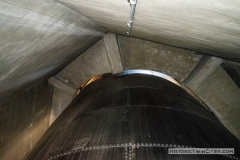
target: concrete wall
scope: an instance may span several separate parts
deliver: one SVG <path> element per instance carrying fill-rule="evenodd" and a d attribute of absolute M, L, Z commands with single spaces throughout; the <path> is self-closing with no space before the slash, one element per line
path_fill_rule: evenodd
<path fill-rule="evenodd" d="M 231 78 L 224 70 L 221 66 L 218 66 L 214 72 L 213 72 L 209 75 L 202 81 L 196 86 L 195 85 L 191 85 L 191 83 L 187 84 L 187 86 L 199 96 L 208 106 L 218 119 L 222 122 L 225 127 L 231 131 L 234 135 L 240 139 L 240 125 L 239 121 L 240 113 L 240 90 L 238 87 Z"/>
<path fill-rule="evenodd" d="M 57 75 L 57 77 L 71 86 L 77 90 L 88 80 L 93 77 L 97 75 L 108 73 L 117 73 L 123 71 L 123 68 L 116 37 L 116 35 L 112 33 L 107 33 L 102 40 L 99 41 L 86 51 L 67 66 L 60 72 Z"/>
<path fill-rule="evenodd" d="M 36 1 L 22 0 L 1 0 L 0 3 L 0 70 L 0 97 L 2 97 L 13 94 L 14 92 L 22 90 L 35 84 L 47 79 L 61 70 L 65 66 L 100 39 L 104 34 L 102 29 L 81 15 L 53 0 L 40 0 Z"/>
<path fill-rule="evenodd" d="M 4 98 L 0 99 L 0 160 L 19 160 L 23 158 L 30 149 L 32 149 L 39 139 L 49 127 L 51 105 L 53 89 L 47 82 L 39 84 L 20 92 Z"/>
<path fill-rule="evenodd" d="M 124 70 L 131 69 L 144 69 L 157 71 L 168 75 L 176 79 L 180 82 L 184 81 L 188 75 L 193 69 L 202 57 L 201 55 L 196 55 L 193 51 L 179 48 L 166 45 L 145 40 L 118 35 L 117 37 L 119 45 L 119 48 L 122 60 Z"/>
<path fill-rule="evenodd" d="M 107 73 L 111 73 L 111 68 L 109 62 L 106 49 L 103 40 L 101 40 L 94 45 L 76 59 L 66 67 L 60 72 L 58 73 L 58 77 L 60 77 L 71 86 L 76 89 L 79 89 L 81 85 L 94 76 L 101 74 Z"/>
<path fill-rule="evenodd" d="M 102 40 L 99 41 L 86 51 L 77 58 L 67 66 L 60 72 L 55 76 L 49 79 L 49 83 L 54 86 L 54 93 L 52 102 L 51 117 L 51 124 L 55 120 L 68 105 L 71 101 L 81 86 L 88 80 L 93 77 L 97 75 L 108 73 L 117 73 L 123 71 L 121 59 L 117 42 L 116 35 L 112 33 L 107 33 Z"/>
<path fill-rule="evenodd" d="M 51 110 L 50 119 L 50 125 L 55 121 L 57 117 L 61 114 L 66 107 L 70 104 L 74 97 L 71 96 L 67 94 L 61 90 L 56 87 L 54 87 L 54 91 L 53 94 Z"/>

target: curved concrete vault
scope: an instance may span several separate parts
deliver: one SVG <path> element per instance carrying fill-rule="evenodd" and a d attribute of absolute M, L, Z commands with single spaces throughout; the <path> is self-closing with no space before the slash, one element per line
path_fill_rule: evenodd
<path fill-rule="evenodd" d="M 116 73 L 130 69 L 147 69 L 164 73 L 174 78 L 204 102 L 220 121 L 236 136 L 240 139 L 240 125 L 239 121 L 240 113 L 240 44 L 239 1 L 234 0 L 230 3 L 223 0 L 218 0 L 195 2 L 188 0 L 177 1 L 173 0 L 150 0 L 146 1 L 138 0 L 131 37 L 125 37 L 127 29 L 126 24 L 129 18 L 129 3 L 125 0 L 118 0 L 114 1 L 104 0 L 100 2 L 96 0 L 83 1 L 79 0 L 41 0 L 37 1 L 21 0 L 0 0 L 0 22 L 1 26 L 0 33 L 0 125 L 0 159 L 21 159 L 36 143 L 49 126 L 49 117 L 51 109 L 51 123 L 70 102 L 81 85 L 93 76 L 106 73 Z M 54 85 L 54 92 L 51 106 L 52 87 L 45 83 L 41 83 L 49 79 L 50 84 Z"/>

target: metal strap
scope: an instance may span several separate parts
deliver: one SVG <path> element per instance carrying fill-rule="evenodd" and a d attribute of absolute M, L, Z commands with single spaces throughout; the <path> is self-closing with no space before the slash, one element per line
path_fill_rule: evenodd
<path fill-rule="evenodd" d="M 137 0 L 131 0 L 129 1 L 130 5 L 130 18 L 128 24 L 127 22 L 128 29 L 127 33 L 129 37 L 130 34 L 133 22 L 135 10 L 137 2 Z"/>

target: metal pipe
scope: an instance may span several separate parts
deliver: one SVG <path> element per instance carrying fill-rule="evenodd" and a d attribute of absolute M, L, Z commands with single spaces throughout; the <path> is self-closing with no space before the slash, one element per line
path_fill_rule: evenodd
<path fill-rule="evenodd" d="M 127 33 L 129 37 L 133 23 L 134 16 L 135 12 L 136 4 L 137 4 L 137 0 L 130 0 L 129 4 L 130 2 L 130 18 L 128 24 L 127 22 L 128 29 Z"/>

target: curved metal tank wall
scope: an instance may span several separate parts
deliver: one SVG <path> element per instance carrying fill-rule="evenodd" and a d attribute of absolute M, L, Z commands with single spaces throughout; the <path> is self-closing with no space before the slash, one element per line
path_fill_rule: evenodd
<path fill-rule="evenodd" d="M 135 74 L 122 74 L 118 75 L 107 75 L 85 86 L 69 106 L 58 118 L 52 125 L 35 147 L 32 152 L 27 155 L 26 160 L 56 159 L 57 160 L 132 160 L 187 159 L 234 159 L 239 157 L 240 141 L 235 137 L 206 109 L 183 89 L 177 85 L 167 80 L 153 75 Z M 235 148 L 235 155 L 176 155 L 168 154 L 168 148 L 179 147 L 187 148 L 191 147 L 200 148 Z"/>

